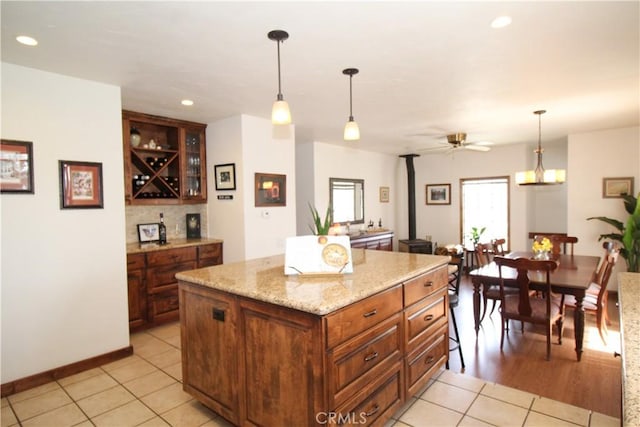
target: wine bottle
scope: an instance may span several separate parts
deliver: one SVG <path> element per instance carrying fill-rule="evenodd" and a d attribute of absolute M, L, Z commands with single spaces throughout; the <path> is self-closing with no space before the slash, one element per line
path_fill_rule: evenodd
<path fill-rule="evenodd" d="M 163 245 L 167 243 L 167 234 L 166 227 L 164 223 L 164 220 L 163 213 L 160 213 L 159 235 L 159 244 Z"/>

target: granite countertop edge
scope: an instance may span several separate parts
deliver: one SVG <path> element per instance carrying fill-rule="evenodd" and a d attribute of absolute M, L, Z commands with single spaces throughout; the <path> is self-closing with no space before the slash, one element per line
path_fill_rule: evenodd
<path fill-rule="evenodd" d="M 288 276 L 284 274 L 284 255 L 278 255 L 245 262 L 256 269 L 255 276 L 262 274 L 263 286 L 245 286 L 242 275 L 231 278 L 234 267 L 241 270 L 243 262 L 228 264 L 183 272 L 176 274 L 177 280 L 229 293 L 321 316 L 327 315 L 351 304 L 388 289 L 447 264 L 449 258 L 442 256 L 412 254 L 358 249 L 354 249 L 354 254 L 358 251 L 366 252 L 369 258 L 376 256 L 384 258 L 385 254 L 396 254 L 392 256 L 420 257 L 421 262 L 409 269 L 403 268 L 372 277 L 372 267 L 363 268 L 363 274 L 359 274 L 359 265 L 354 265 L 354 274 L 334 275 L 326 277 L 305 277 L 297 275 Z M 256 278 L 252 277 L 248 281 L 252 281 Z M 392 260 L 387 264 L 393 264 Z"/>
<path fill-rule="evenodd" d="M 640 299 L 640 273 L 631 273 L 626 272 L 618 274 L 619 290 L 620 322 L 622 352 L 623 426 L 640 426 L 640 307 L 638 303 Z"/>
<path fill-rule="evenodd" d="M 126 248 L 127 254 L 145 253 L 154 251 L 174 249 L 201 245 L 206 244 L 223 243 L 223 240 L 215 238 L 198 238 L 194 239 L 178 238 L 169 240 L 166 244 L 162 245 L 155 243 L 141 243 L 135 242 L 127 243 Z"/>

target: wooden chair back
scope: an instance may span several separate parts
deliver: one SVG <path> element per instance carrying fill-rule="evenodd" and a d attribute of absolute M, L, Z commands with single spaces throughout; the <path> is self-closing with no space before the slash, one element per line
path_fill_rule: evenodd
<path fill-rule="evenodd" d="M 567 254 L 574 255 L 574 246 L 578 241 L 578 237 L 572 236 L 552 235 L 550 240 L 553 245 L 552 252 L 556 255 L 560 254 L 561 248 L 563 254 Z M 570 249 L 569 253 L 567 250 L 568 246 Z"/>
<path fill-rule="evenodd" d="M 483 244 L 484 243 L 478 243 L 475 247 L 475 253 L 477 265 L 478 267 L 482 267 L 489 264 L 491 261 L 490 253 L 492 249 L 491 245 L 487 243 Z"/>
<path fill-rule="evenodd" d="M 607 266 L 607 262 L 609 261 L 609 256 L 615 252 L 619 253 L 619 249 L 616 249 L 614 243 L 610 241 L 605 241 L 602 246 L 604 250 L 604 256 L 600 265 L 592 280 L 593 283 L 600 285 L 603 279 L 603 275 Z M 617 253 L 616 256 L 617 259 Z"/>
<path fill-rule="evenodd" d="M 613 248 L 606 257 L 603 263 L 603 271 L 596 284 L 600 286 L 597 299 L 597 306 L 599 310 L 603 309 L 603 305 L 606 301 L 606 296 L 608 283 L 614 267 L 615 267 L 619 253 L 619 249 Z"/>
<path fill-rule="evenodd" d="M 506 243 L 506 239 L 502 238 L 500 239 L 494 239 L 491 241 L 493 253 L 495 257 L 495 255 L 499 255 L 501 256 L 506 254 L 507 252 L 505 248 Z"/>
<path fill-rule="evenodd" d="M 534 260 L 526 258 L 511 259 L 500 256 L 496 256 L 493 261 L 498 265 L 500 281 L 500 290 L 503 315 L 507 318 L 534 323 L 544 323 L 549 320 L 551 313 L 551 295 L 550 272 L 557 268 L 557 262 L 550 260 L 546 261 Z M 546 316 L 541 317 L 539 313 L 533 313 L 530 300 L 529 273 L 536 274 L 543 272 L 545 279 L 545 286 L 542 291 L 547 295 L 546 300 Z M 505 304 L 505 287 L 503 273 L 503 267 L 510 267 L 517 270 L 517 275 L 516 282 L 519 290 L 518 299 L 517 310 L 510 311 L 509 307 L 514 306 L 509 304 Z"/>

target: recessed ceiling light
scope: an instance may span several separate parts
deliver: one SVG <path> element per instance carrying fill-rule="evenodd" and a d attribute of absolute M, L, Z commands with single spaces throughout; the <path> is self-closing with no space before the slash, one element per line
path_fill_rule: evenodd
<path fill-rule="evenodd" d="M 491 24 L 491 27 L 495 29 L 503 28 L 511 24 L 512 20 L 511 17 L 507 16 L 501 16 L 494 19 Z"/>
<path fill-rule="evenodd" d="M 39 43 L 38 42 L 37 40 L 31 37 L 25 35 L 21 35 L 16 37 L 16 40 L 20 43 L 24 45 L 31 46 L 35 46 Z"/>
<path fill-rule="evenodd" d="M 195 103 L 193 101 L 188 99 L 185 99 L 181 101 L 181 104 L 185 106 L 191 106 Z"/>

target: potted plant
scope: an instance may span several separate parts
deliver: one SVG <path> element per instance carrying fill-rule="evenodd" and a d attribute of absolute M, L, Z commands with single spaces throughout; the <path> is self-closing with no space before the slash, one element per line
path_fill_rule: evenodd
<path fill-rule="evenodd" d="M 309 203 L 309 207 L 311 212 L 314 223 L 313 226 L 309 225 L 309 227 L 314 235 L 328 235 L 331 227 L 331 212 L 330 205 L 327 209 L 323 222 L 316 208 Z"/>
<path fill-rule="evenodd" d="M 486 229 L 486 227 L 478 228 L 480 227 L 472 227 L 471 230 L 471 239 L 473 243 L 474 247 L 479 243 L 481 235 L 483 234 Z"/>
<path fill-rule="evenodd" d="M 586 218 L 589 220 L 596 219 L 606 223 L 616 228 L 620 233 L 601 234 L 598 240 L 607 239 L 622 242 L 622 247 L 619 254 L 626 260 L 628 272 L 640 272 L 640 192 L 637 197 L 630 195 L 622 194 L 625 210 L 630 214 L 625 223 L 618 220 L 602 216 Z"/>

